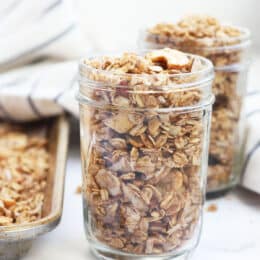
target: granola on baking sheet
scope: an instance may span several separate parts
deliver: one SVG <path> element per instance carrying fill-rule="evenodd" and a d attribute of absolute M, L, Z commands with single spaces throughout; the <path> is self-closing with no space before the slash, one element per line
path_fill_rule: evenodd
<path fill-rule="evenodd" d="M 81 124 L 82 132 L 81 147 L 82 151 L 84 184 L 83 189 L 83 195 L 87 205 L 89 218 L 88 233 L 98 240 L 115 249 L 134 254 L 160 254 L 171 251 L 183 245 L 193 237 L 194 233 L 198 228 L 203 200 L 203 182 L 202 165 L 205 137 L 207 130 L 205 126 L 208 114 L 205 110 L 199 109 L 192 111 L 182 110 L 178 111 L 172 108 L 185 108 L 200 104 L 204 98 L 205 93 L 200 89 L 198 84 L 190 88 L 188 84 L 196 82 L 196 76 L 190 72 L 198 72 L 206 66 L 198 60 L 179 51 L 171 50 L 166 48 L 141 55 L 126 53 L 119 57 L 104 57 L 97 59 L 85 60 L 81 76 L 87 79 L 87 82 L 81 81 L 81 92 L 91 100 L 89 105 L 81 104 Z M 187 83 L 187 88 L 180 86 Z"/>
<path fill-rule="evenodd" d="M 39 219 L 42 217 L 42 212 L 44 199 L 44 195 L 49 167 L 49 154 L 47 151 L 47 140 L 43 133 L 36 133 L 28 131 L 28 129 L 19 125 L 0 122 L 0 226 L 5 226 L 29 223 Z"/>
<path fill-rule="evenodd" d="M 239 137 L 239 126 L 243 97 L 245 90 L 247 65 L 244 65 L 248 54 L 249 37 L 249 33 L 246 29 L 229 25 L 221 24 L 216 18 L 204 15 L 192 15 L 183 18 L 178 22 L 174 24 L 168 24 L 164 23 L 158 24 L 148 30 L 144 40 L 150 48 L 159 48 L 165 46 L 176 49 L 203 56 L 211 60 L 215 66 L 215 79 L 213 85 L 213 91 L 216 96 L 216 101 L 213 108 L 212 117 L 212 121 L 211 138 L 209 156 L 209 166 L 207 190 L 212 191 L 227 187 L 235 178 L 236 174 L 234 170 L 237 155 L 241 149 L 237 144 L 242 142 L 243 137 Z"/>

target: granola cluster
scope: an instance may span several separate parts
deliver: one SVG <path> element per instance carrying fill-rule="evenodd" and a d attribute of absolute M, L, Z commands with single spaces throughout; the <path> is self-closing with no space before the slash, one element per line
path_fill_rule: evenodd
<path fill-rule="evenodd" d="M 162 109 L 186 106 L 197 104 L 201 101 L 201 92 L 195 89 L 183 89 L 177 85 L 196 81 L 195 76 L 188 77 L 189 72 L 199 70 L 198 62 L 185 54 L 174 50 L 165 49 L 148 53 L 144 56 L 128 53 L 116 58 L 106 58 L 84 61 L 92 71 L 81 70 L 81 76 L 88 79 L 88 82 L 81 81 L 81 92 L 91 100 L 89 105 L 81 104 L 82 143 L 82 154 L 85 180 L 83 190 L 88 210 L 89 222 L 88 233 L 94 238 L 115 249 L 134 254 L 159 254 L 170 251 L 183 245 L 191 240 L 195 231 L 200 228 L 199 222 L 203 200 L 203 191 L 202 186 L 203 181 L 202 162 L 206 157 L 202 157 L 205 137 L 208 113 L 204 111 L 179 111 Z M 163 88 L 172 83 L 171 91 Z M 184 77 L 170 78 L 179 73 Z"/>
<path fill-rule="evenodd" d="M 165 46 L 200 55 L 205 57 L 211 60 L 215 66 L 215 79 L 213 85 L 213 91 L 216 97 L 216 101 L 213 108 L 212 119 L 211 138 L 209 156 L 209 166 L 207 190 L 213 191 L 226 186 L 235 178 L 233 170 L 234 158 L 236 150 L 235 144 L 238 138 L 238 126 L 240 118 L 240 114 L 244 86 L 239 86 L 243 71 L 240 69 L 232 69 L 231 65 L 243 63 L 247 51 L 248 39 L 248 33 L 243 29 L 222 24 L 216 19 L 212 17 L 196 15 L 186 17 L 175 24 L 158 24 L 154 27 L 148 30 L 147 36 L 145 40 L 149 47 L 154 48 Z"/>
<path fill-rule="evenodd" d="M 169 24 L 163 23 L 155 25 L 154 27 L 148 30 L 147 38 L 146 41 L 150 43 L 177 49 L 204 56 L 211 60 L 215 66 L 223 66 L 240 62 L 241 58 L 241 51 L 245 51 L 242 47 L 238 48 L 232 48 L 232 46 L 241 44 L 243 41 L 247 40 L 248 33 L 239 28 L 222 24 L 215 18 L 203 15 L 193 15 L 185 17 L 175 24 Z"/>
<path fill-rule="evenodd" d="M 46 185 L 46 180 L 49 167 L 49 155 L 47 151 L 47 141 L 45 137 L 35 134 L 36 133 L 29 134 L 27 129 L 22 127 L 0 122 L 0 226 L 7 226 L 28 223 L 41 218 L 44 198 L 44 192 Z"/>

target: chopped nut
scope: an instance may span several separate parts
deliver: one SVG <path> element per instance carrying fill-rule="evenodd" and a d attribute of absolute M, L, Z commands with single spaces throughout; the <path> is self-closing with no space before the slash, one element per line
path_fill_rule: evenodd
<path fill-rule="evenodd" d="M 191 67 L 191 62 L 185 54 L 176 50 L 175 50 L 167 48 L 162 50 L 157 50 L 150 53 L 149 58 L 155 63 L 162 64 L 161 68 L 162 67 L 172 70 L 170 69 L 173 69 L 180 70 L 188 67 L 188 71 Z"/>
<path fill-rule="evenodd" d="M 3 202 L 5 207 L 8 208 L 15 205 L 16 203 L 17 202 L 13 199 L 4 199 Z"/>

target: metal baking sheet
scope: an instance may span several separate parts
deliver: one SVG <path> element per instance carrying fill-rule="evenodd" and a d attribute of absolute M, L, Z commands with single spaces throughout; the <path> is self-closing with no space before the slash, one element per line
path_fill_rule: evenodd
<path fill-rule="evenodd" d="M 13 259 L 18 259 L 25 254 L 30 248 L 33 241 L 39 236 L 54 229 L 59 224 L 62 213 L 64 192 L 65 171 L 67 156 L 67 152 L 69 133 L 69 124 L 65 115 L 42 122 L 43 127 L 47 128 L 47 134 L 49 141 L 49 151 L 51 155 L 50 170 L 47 179 L 47 185 L 43 210 L 43 217 L 37 221 L 26 224 L 7 226 L 0 227 L 0 259 L 10 260 Z"/>

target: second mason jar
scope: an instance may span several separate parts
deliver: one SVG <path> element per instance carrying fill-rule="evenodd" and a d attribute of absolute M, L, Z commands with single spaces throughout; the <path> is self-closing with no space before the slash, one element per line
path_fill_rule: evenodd
<path fill-rule="evenodd" d="M 185 259 L 198 244 L 202 222 L 202 208 L 204 197 L 206 177 L 211 109 L 214 97 L 210 91 L 213 77 L 213 68 L 209 60 L 193 55 L 189 55 L 168 49 L 145 53 L 126 53 L 120 56 L 100 57 L 82 60 L 80 64 L 80 87 L 78 98 L 80 104 L 81 150 L 83 177 L 83 196 L 85 227 L 87 237 L 92 251 L 101 259 L 170 259 Z"/>
<path fill-rule="evenodd" d="M 243 98 L 246 92 L 246 82 L 249 63 L 249 57 L 250 35 L 247 29 L 223 24 L 213 17 L 197 15 L 193 15 L 184 18 L 175 24 L 159 24 L 141 34 L 140 41 L 140 46 L 155 49 L 166 47 L 173 48 L 203 56 L 209 59 L 213 62 L 215 69 L 215 79 L 213 85 L 213 89 L 216 99 L 213 109 L 212 116 L 212 122 L 210 146 L 209 151 L 209 163 L 207 185 L 207 195 L 212 196 L 220 195 L 238 183 L 242 167 L 243 149 L 246 137 L 243 107 Z"/>

